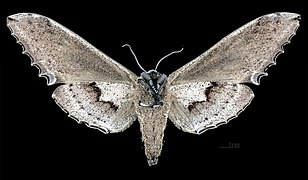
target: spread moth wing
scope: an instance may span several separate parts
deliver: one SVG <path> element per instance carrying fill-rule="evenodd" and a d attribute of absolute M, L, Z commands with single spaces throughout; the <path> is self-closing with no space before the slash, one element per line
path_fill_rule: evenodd
<path fill-rule="evenodd" d="M 274 13 L 272 14 L 264 15 L 250 22 L 231 33 L 205 52 L 170 75 L 169 79 L 172 83 L 172 85 L 190 82 L 202 82 L 207 81 L 214 82 L 247 83 L 259 84 L 260 75 L 261 76 L 267 75 L 265 71 L 269 65 L 275 64 L 275 57 L 283 51 L 282 46 L 289 42 L 291 37 L 294 36 L 299 24 L 300 15 L 292 13 Z"/>
<path fill-rule="evenodd" d="M 118 82 L 127 83 L 138 78 L 135 74 L 130 71 L 97 49 L 79 36 L 63 26 L 51 19 L 37 14 L 27 13 L 20 13 L 12 15 L 7 18 L 7 24 L 12 33 L 12 34 L 23 47 L 24 51 L 23 52 L 31 57 L 33 65 L 37 66 L 40 70 L 39 75 L 47 77 L 49 86 L 56 83 L 65 83 L 86 81 L 84 82 L 95 81 Z"/>
<path fill-rule="evenodd" d="M 24 53 L 30 56 L 32 60 L 32 64 L 39 68 L 39 76 L 47 77 L 49 86 L 56 83 L 62 83 L 65 85 L 60 85 L 54 92 L 52 96 L 60 107 L 65 111 L 69 113 L 69 116 L 80 122 L 84 122 L 90 127 L 97 128 L 105 133 L 112 132 L 118 132 L 127 128 L 136 118 L 133 103 L 135 97 L 133 87 L 137 77 L 136 75 L 97 49 L 80 37 L 60 24 L 46 17 L 37 14 L 25 13 L 12 15 L 7 18 L 7 24 L 13 35 L 23 47 Z"/>
<path fill-rule="evenodd" d="M 275 60 L 278 54 L 283 52 L 282 46 L 289 42 L 299 26 L 300 15 L 292 13 L 284 13 L 275 13 L 262 16 L 250 22 L 236 30 L 224 38 L 211 48 L 170 75 L 169 80 L 170 91 L 172 95 L 172 102 L 169 117 L 174 124 L 185 131 L 199 134 L 220 124 L 226 123 L 231 119 L 239 114 L 251 101 L 253 97 L 253 93 L 250 88 L 240 83 L 252 83 L 258 85 L 261 76 L 268 75 L 265 71 L 269 66 L 275 64 Z"/>

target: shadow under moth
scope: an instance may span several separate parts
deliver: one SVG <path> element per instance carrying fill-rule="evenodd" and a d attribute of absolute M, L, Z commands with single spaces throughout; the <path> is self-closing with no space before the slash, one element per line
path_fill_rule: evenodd
<path fill-rule="evenodd" d="M 270 65 L 276 64 L 276 56 L 283 52 L 283 46 L 289 42 L 299 26 L 300 15 L 293 13 L 282 12 L 264 15 L 244 25 L 225 37 L 212 47 L 168 76 L 157 71 L 157 67 L 147 72 L 139 65 L 143 72 L 138 76 L 96 48 L 73 32 L 51 19 L 41 15 L 30 13 L 19 13 L 7 17 L 7 24 L 12 34 L 23 47 L 23 53 L 29 55 L 31 59 L 31 64 L 39 68 L 39 76 L 47 77 L 48 85 L 59 84 L 52 96 L 56 103 L 76 121 L 85 123 L 89 127 L 97 129 L 107 134 L 121 132 L 130 126 L 137 119 L 139 123 L 146 155 L 149 165 L 156 165 L 162 150 L 164 133 L 166 127 L 167 119 L 171 120 L 175 126 L 186 132 L 198 134 L 217 127 L 228 122 L 239 115 L 250 103 L 254 96 L 253 92 L 245 83 L 259 85 L 260 77 L 267 75 L 266 70 Z"/>

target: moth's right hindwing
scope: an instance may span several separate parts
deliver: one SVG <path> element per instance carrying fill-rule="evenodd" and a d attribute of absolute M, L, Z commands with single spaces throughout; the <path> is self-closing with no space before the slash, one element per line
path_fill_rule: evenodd
<path fill-rule="evenodd" d="M 250 88 L 244 85 L 239 84 L 223 83 L 222 84 L 207 82 L 200 82 L 196 83 L 188 83 L 174 86 L 171 88 L 172 100 L 171 108 L 169 114 L 170 119 L 177 127 L 186 132 L 197 134 L 200 134 L 206 130 L 215 128 L 220 125 L 226 123 L 237 116 L 251 101 L 253 99 L 254 95 Z"/>

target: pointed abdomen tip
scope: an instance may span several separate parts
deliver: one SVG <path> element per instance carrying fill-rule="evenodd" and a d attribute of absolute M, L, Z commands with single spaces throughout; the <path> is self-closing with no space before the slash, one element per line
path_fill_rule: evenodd
<path fill-rule="evenodd" d="M 158 162 L 158 158 L 154 158 L 152 159 L 148 159 L 148 165 L 151 166 L 156 165 Z"/>

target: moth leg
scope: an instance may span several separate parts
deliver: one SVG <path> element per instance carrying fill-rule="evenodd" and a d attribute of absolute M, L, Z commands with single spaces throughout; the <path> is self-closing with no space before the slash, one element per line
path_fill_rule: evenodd
<path fill-rule="evenodd" d="M 153 105 L 143 103 L 140 101 L 139 100 L 139 105 L 143 107 L 151 107 Z"/>
<path fill-rule="evenodd" d="M 157 102 L 159 103 L 155 102 L 154 104 L 147 104 L 140 102 L 139 101 L 139 105 L 143 107 L 153 108 L 157 108 L 161 106 L 162 106 L 162 102 Z"/>

